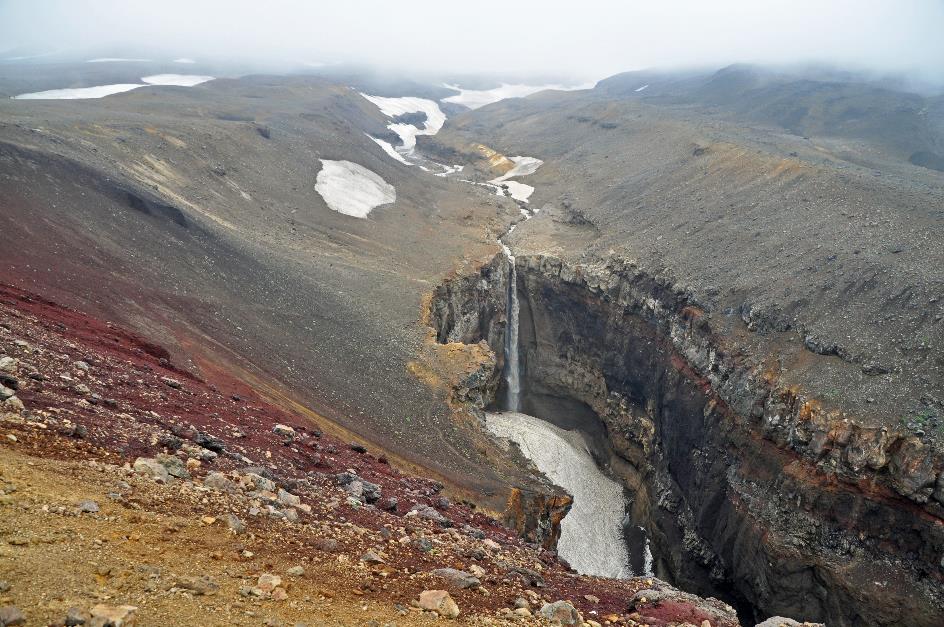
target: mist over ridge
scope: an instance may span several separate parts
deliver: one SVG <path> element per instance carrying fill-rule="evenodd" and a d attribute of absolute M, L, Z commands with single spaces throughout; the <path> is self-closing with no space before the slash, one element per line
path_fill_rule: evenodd
<path fill-rule="evenodd" d="M 576 82 L 595 80 L 623 71 L 650 68 L 717 67 L 738 62 L 768 65 L 821 64 L 877 74 L 907 75 L 911 81 L 937 83 L 944 81 L 944 41 L 938 36 L 944 21 L 944 5 L 932 0 L 857 2 L 842 0 L 825 3 L 806 0 L 778 5 L 731 0 L 719 2 L 615 3 L 592 0 L 576 7 L 564 2 L 479 3 L 473 8 L 420 0 L 398 9 L 376 0 L 361 0 L 351 3 L 307 3 L 287 0 L 265 3 L 249 0 L 190 3 L 179 0 L 158 3 L 100 0 L 78 3 L 56 0 L 40 0 L 28 3 L 2 3 L 0 13 L 0 62 L 12 60 L 47 62 L 107 56 L 178 59 L 235 64 L 252 71 L 319 70 L 340 63 L 422 74 L 500 73 L 510 81 L 523 76 L 564 77 Z"/>

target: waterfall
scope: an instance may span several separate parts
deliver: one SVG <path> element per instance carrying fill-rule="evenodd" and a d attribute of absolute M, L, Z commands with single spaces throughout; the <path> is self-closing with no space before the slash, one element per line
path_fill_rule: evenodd
<path fill-rule="evenodd" d="M 561 555 L 581 573 L 616 578 L 628 577 L 634 574 L 652 576 L 652 559 L 647 538 L 642 528 L 624 524 L 625 504 L 622 486 L 601 471 L 590 453 L 586 442 L 579 432 L 560 429 L 541 419 L 520 413 L 519 306 L 515 257 L 504 240 L 513 233 L 517 225 L 513 225 L 498 240 L 508 264 L 504 376 L 507 392 L 504 412 L 486 415 L 486 426 L 493 434 L 516 442 L 525 456 L 534 462 L 538 469 L 556 484 L 564 488 L 574 499 L 573 507 L 561 523 L 561 534 L 558 546 Z M 624 529 L 638 531 L 631 545 Z M 536 213 L 522 210 L 528 220 Z"/>
<path fill-rule="evenodd" d="M 508 247 L 502 244 L 509 266 L 507 306 L 506 318 L 507 322 L 505 340 L 505 376 L 507 387 L 506 409 L 512 412 L 519 411 L 520 393 L 520 372 L 518 339 L 519 317 L 519 308 L 515 260 Z"/>

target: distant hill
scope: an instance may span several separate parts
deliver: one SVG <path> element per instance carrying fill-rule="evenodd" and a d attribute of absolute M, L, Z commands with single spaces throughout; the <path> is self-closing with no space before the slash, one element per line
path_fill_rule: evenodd
<path fill-rule="evenodd" d="M 690 106 L 723 116 L 777 127 L 799 136 L 823 136 L 865 141 L 880 147 L 891 155 L 920 166 L 940 170 L 944 156 L 944 107 L 941 96 L 931 97 L 905 91 L 892 81 L 867 81 L 849 72 L 814 70 L 799 72 L 782 72 L 749 65 L 733 65 L 714 72 L 682 73 L 628 72 L 603 80 L 595 90 L 610 97 L 631 97 L 654 103 Z"/>

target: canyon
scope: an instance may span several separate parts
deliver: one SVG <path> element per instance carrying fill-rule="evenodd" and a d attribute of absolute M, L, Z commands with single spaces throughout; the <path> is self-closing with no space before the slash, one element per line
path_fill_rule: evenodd
<path fill-rule="evenodd" d="M 938 518 L 943 494 L 922 498 L 913 492 L 915 485 L 933 486 L 932 463 L 922 446 L 879 430 L 868 430 L 826 411 L 781 383 L 765 362 L 729 352 L 702 309 L 675 286 L 659 282 L 625 261 L 573 268 L 552 257 L 518 255 L 524 411 L 597 436 L 605 464 L 630 489 L 633 519 L 644 525 L 654 544 L 655 572 L 701 594 L 720 593 L 763 612 L 843 624 L 934 624 L 940 612 L 940 585 L 935 573 L 942 540 Z M 499 337 L 505 323 L 503 291 L 495 289 L 492 309 L 482 308 L 483 294 L 458 291 L 441 301 L 454 322 L 440 330 L 443 336 Z"/>
<path fill-rule="evenodd" d="M 136 334 L 163 359 L 147 366 L 179 373 L 209 398 L 232 388 L 299 432 L 316 428 L 340 443 L 363 440 L 403 476 L 347 453 L 332 465 L 361 464 L 396 489 L 416 474 L 436 488 L 416 502 L 435 509 L 440 488 L 455 504 L 456 523 L 480 527 L 556 576 L 555 591 L 592 597 L 597 584 L 613 624 L 636 624 L 636 607 L 696 607 L 647 624 L 733 624 L 754 624 L 774 615 L 835 625 L 939 625 L 944 611 L 944 416 L 942 182 L 932 157 L 942 150 L 942 101 L 859 80 L 795 77 L 743 66 L 696 74 L 625 73 L 602 81 L 593 89 L 541 92 L 466 108 L 449 87 L 361 75 L 227 77 L 213 66 L 194 69 L 221 78 L 181 89 L 144 87 L 92 101 L 0 100 L 0 276 L 11 321 L 45 298 Z M 549 478 L 522 431 L 543 433 L 592 459 L 609 521 L 624 510 L 623 535 L 604 548 L 608 556 L 629 546 L 628 561 L 566 560 L 587 549 L 562 538 L 562 526 L 577 520 L 575 495 Z M 107 408 L 93 404 L 76 409 L 77 419 L 100 428 L 107 460 L 173 453 L 145 433 L 114 444 Z M 337 490 L 321 470 L 274 441 L 253 456 L 318 475 L 312 496 Z M 0 79 L 1 93 L 39 92 L 58 86 L 54 67 Z M 400 525 L 408 513 L 341 504 L 342 512 L 375 529 Z M 44 410 L 42 385 L 9 423 L 32 443 L 32 412 Z M 639 597 L 653 576 L 683 590 L 662 604 Z M 127 80 L 129 69 L 95 67 L 97 85 Z M 459 599 L 495 612 L 515 599 L 482 601 L 468 592 Z M 51 341 L 50 352 L 75 352 L 68 339 Z M 569 570 L 624 578 L 605 584 Z M 458 569 L 469 559 L 449 553 Z"/>

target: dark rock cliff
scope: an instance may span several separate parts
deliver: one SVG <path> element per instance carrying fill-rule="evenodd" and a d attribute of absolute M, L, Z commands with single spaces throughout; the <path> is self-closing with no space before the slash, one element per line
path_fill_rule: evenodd
<path fill-rule="evenodd" d="M 944 524 L 943 454 L 909 433 L 866 428 L 838 409 L 829 409 L 779 378 L 775 357 L 732 350 L 716 328 L 719 322 L 684 289 L 653 277 L 620 258 L 575 267 L 548 256 L 517 257 L 524 410 L 581 403 L 597 414 L 577 426 L 603 435 L 613 456 L 611 468 L 634 494 L 631 512 L 652 538 L 657 574 L 701 594 L 723 591 L 763 614 L 780 614 L 837 625 L 937 625 L 944 612 Z M 485 340 L 500 354 L 503 336 L 505 291 L 492 276 L 504 274 L 492 268 L 489 276 L 470 277 L 445 289 L 453 305 L 438 304 L 441 314 L 435 317 L 440 338 L 467 342 Z"/>
<path fill-rule="evenodd" d="M 471 274 L 456 276 L 446 281 L 435 290 L 429 304 L 428 321 L 435 331 L 439 344 L 463 343 L 468 344 L 485 343 L 494 359 L 485 360 L 459 380 L 453 392 L 453 401 L 464 405 L 479 417 L 486 406 L 492 405 L 497 397 L 504 364 L 503 349 L 507 323 L 508 269 L 507 261 L 502 255 L 498 255 Z M 554 549 L 560 534 L 560 522 L 570 509 L 572 498 L 561 490 L 545 483 L 512 486 L 508 493 L 503 514 L 504 522 L 527 540 Z"/>

